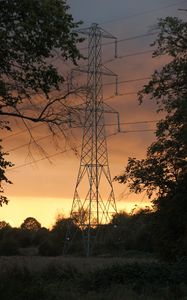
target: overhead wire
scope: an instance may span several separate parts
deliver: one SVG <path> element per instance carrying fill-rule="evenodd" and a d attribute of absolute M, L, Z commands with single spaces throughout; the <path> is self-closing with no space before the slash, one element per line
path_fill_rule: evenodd
<path fill-rule="evenodd" d="M 145 80 L 149 80 L 151 78 L 149 77 L 140 77 L 142 78 L 128 79 L 130 80 L 119 81 L 118 84 L 128 83 L 132 82 L 136 82 Z M 5 140 L 12 137 L 16 136 L 22 133 L 27 131 L 27 129 L 24 129 L 18 132 L 14 133 L 13 133 L 2 138 L 4 140 Z M 131 92 L 127 93 L 122 93 L 118 94 L 118 96 L 132 95 L 136 95 L 138 93 L 134 92 Z M 42 124 L 38 124 L 32 127 L 30 127 L 30 130 L 33 130 L 34 129 L 42 126 L 46 124 L 43 123 Z M 117 82 L 112 82 L 108 83 L 105 83 L 102 85 L 106 86 L 113 85 Z M 117 95 L 114 95 L 105 99 L 102 100 L 106 101 L 104 100 L 108 101 L 108 100 L 113 98 Z"/>
<path fill-rule="evenodd" d="M 113 95 L 103 99 L 104 102 L 108 101 L 117 97 L 126 96 L 133 95 L 137 95 L 138 94 L 138 90 L 137 92 L 133 92 L 119 93 L 118 91 L 118 94 L 113 94 Z"/>
<path fill-rule="evenodd" d="M 118 81 L 118 84 L 128 83 L 141 81 L 146 80 L 148 80 L 152 78 L 149 76 L 150 77 L 146 76 L 148 77 L 143 77 L 132 79 L 120 81 Z M 113 85 L 117 83 L 115 82 L 111 82 L 107 83 L 104 83 L 103 86 Z"/>
<path fill-rule="evenodd" d="M 121 81 L 118 82 L 118 84 L 126 83 L 135 82 L 146 80 L 150 80 L 151 79 L 150 75 L 148 78 L 148 76 L 146 77 L 142 77 L 134 79 L 125 80 Z"/>
<path fill-rule="evenodd" d="M 22 133 L 26 132 L 29 130 L 26 128 L 24 129 L 19 131 L 6 136 L 1 138 L 2 140 L 6 140 L 7 139 L 21 134 Z M 40 124 L 36 124 L 38 125 L 28 128 L 31 130 L 33 130 L 34 129 L 42 126 L 46 124 L 42 123 Z"/>
<path fill-rule="evenodd" d="M 51 134 L 41 137 L 32 141 L 28 143 L 23 144 L 13 148 L 6 150 L 9 154 L 11 152 L 17 150 L 21 148 L 29 146 L 29 145 L 37 143 L 37 142 L 45 139 L 49 137 L 54 136 L 54 135 L 52 132 Z"/>
<path fill-rule="evenodd" d="M 187 2 L 187 0 L 182 0 L 184 1 L 180 1 L 166 5 L 161 7 L 148 10 L 133 14 L 127 16 L 121 17 L 114 19 L 108 20 L 101 22 L 97 22 L 101 25 L 112 23 L 118 22 L 120 21 L 129 19 L 134 18 L 139 16 L 143 16 L 149 14 L 162 10 L 167 9 L 172 7 L 177 6 L 180 4 L 185 3 Z"/>
<path fill-rule="evenodd" d="M 142 81 L 144 80 L 148 80 L 151 78 L 149 77 L 142 77 L 140 78 L 132 79 L 120 81 L 117 83 L 120 84 L 134 82 Z M 137 92 L 130 92 L 128 93 L 120 93 L 117 95 L 113 95 L 107 98 L 106 98 L 102 100 L 107 101 L 117 96 L 122 96 L 133 95 L 137 95 Z M 18 135 L 22 133 L 27 131 L 29 129 L 25 128 L 27 129 L 24 129 L 20 131 L 9 135 L 2 138 L 2 140 L 6 140 L 7 139 Z M 38 124 L 35 126 L 29 128 L 31 130 L 33 130 L 34 129 L 42 126 L 46 124 L 43 123 L 42 124 Z M 104 83 L 103 85 L 107 86 L 112 85 L 113 85 L 117 82 L 111 82 L 109 83 Z"/>
<path fill-rule="evenodd" d="M 126 38 L 121 39 L 117 42 L 127 41 L 139 38 L 145 37 L 148 36 L 157 34 L 155 33 L 146 33 L 144 34 L 138 35 Z M 116 59 L 121 59 L 126 57 L 142 55 L 142 54 L 149 53 L 153 52 L 153 50 L 145 50 L 147 51 L 143 51 L 124 55 L 116 57 L 118 58 Z M 118 82 L 118 84 L 126 83 L 131 82 L 133 82 L 137 81 L 151 79 L 148 77 L 144 78 L 134 79 L 122 81 Z M 10 138 L 19 134 L 23 132 L 27 131 L 27 129 L 24 129 L 18 132 L 19 133 L 14 133 L 9 135 L 2 138 L 4 140 Z M 127 93 L 119 94 L 119 96 L 126 95 L 130 95 L 137 94 L 133 92 L 131 93 Z M 35 126 L 34 126 L 30 128 L 31 130 L 38 127 L 42 126 L 45 124 L 40 124 Z M 115 83 L 106 83 L 103 85 L 112 85 Z M 102 45 L 107 45 L 112 43 L 114 42 L 108 42 L 110 43 L 105 43 Z M 115 59 L 112 59 L 105 62 L 106 63 L 113 61 Z M 108 100 L 110 98 L 110 96 L 108 99 L 105 100 Z M 112 99 L 113 97 L 113 96 L 111 97 Z"/>
<path fill-rule="evenodd" d="M 30 165 L 34 164 L 47 159 L 54 157 L 58 155 L 63 154 L 70 151 L 74 151 L 72 150 L 74 149 L 71 148 L 64 150 L 50 155 L 46 155 L 46 156 L 37 160 L 35 160 L 31 162 L 25 163 L 11 168 L 6 171 L 12 171 L 16 169 L 24 167 Z M 148 129 L 146 130 L 135 130 L 121 131 L 117 133 L 128 133 L 145 132 L 154 132 L 154 130 Z M 82 147 L 80 146 L 76 147 L 78 148 Z"/>
<path fill-rule="evenodd" d="M 159 8 L 152 9 L 145 11 L 134 14 L 131 14 L 131 15 L 118 18 L 111 20 L 107 20 L 103 22 L 97 22 L 101 25 L 102 25 L 110 23 L 118 22 L 120 21 L 129 19 L 144 15 L 149 14 L 162 10 L 179 5 L 179 4 L 186 3 L 187 1 L 187 0 L 183 0 L 183 1 L 173 3 L 169 5 L 163 6 Z M 154 35 L 158 33 L 156 32 L 149 32 L 143 34 L 130 37 L 121 39 L 118 40 L 118 42 L 128 41 L 131 40 L 144 37 Z M 101 44 L 103 45 L 107 45 L 115 43 L 113 42 L 108 42 L 106 43 Z M 79 51 L 84 50 L 88 48 L 86 47 L 78 49 L 81 50 Z M 83 29 L 85 28 L 81 28 L 79 29 Z"/>
<path fill-rule="evenodd" d="M 151 53 L 155 52 L 153 51 L 155 50 L 144 50 L 146 51 L 141 51 L 132 53 L 128 53 L 124 55 L 121 55 L 111 59 L 106 60 L 104 63 L 105 64 L 115 61 L 119 59 L 123 59 L 125 58 L 137 56 L 146 54 Z"/>
<path fill-rule="evenodd" d="M 155 132 L 155 130 L 151 129 L 141 129 L 139 130 L 126 130 L 128 131 L 124 130 L 121 130 L 117 133 L 130 133 L 145 132 Z"/>
<path fill-rule="evenodd" d="M 120 125 L 132 125 L 141 124 L 156 123 L 160 121 L 158 120 L 147 120 L 145 121 L 128 122 L 120 122 Z M 119 124 L 105 124 L 105 126 L 114 126 Z"/>
<path fill-rule="evenodd" d="M 121 43 L 122 42 L 134 40 L 150 36 L 153 36 L 157 34 L 159 32 L 146 32 L 148 33 L 138 34 L 140 35 L 130 36 L 125 38 L 117 39 L 117 43 Z M 106 42 L 101 44 L 101 46 L 106 46 L 111 45 L 115 43 L 115 41 L 109 41 L 111 42 Z M 86 50 L 89 48 L 87 47 L 82 47 L 84 48 L 80 48 L 79 51 Z"/>
<path fill-rule="evenodd" d="M 145 37 L 157 35 L 156 34 L 159 32 L 155 31 L 153 32 L 149 32 L 133 36 L 130 36 L 125 38 L 117 39 L 117 43 L 119 43 L 133 40 L 140 39 Z M 101 45 L 104 46 L 110 45 L 115 43 L 115 41 L 110 41 L 112 42 L 106 42 Z"/>
<path fill-rule="evenodd" d="M 182 3 L 187 2 L 187 1 L 179 1 L 181 2 L 174 3 L 170 5 L 164 6 L 160 8 L 156 9 L 153 9 L 128 16 L 116 19 L 110 20 L 100 23 L 101 24 L 105 24 L 114 22 L 118 22 L 118 21 L 127 19 L 151 13 L 174 6 L 179 5 L 177 4 Z M 72 149 L 71 148 L 44 157 L 34 161 L 35 162 L 30 162 L 17 166 L 14 167 L 8 170 L 10 171 L 36 163 L 44 160 L 67 152 L 72 151 Z M 144 34 L 137 36 L 121 39 L 117 42 L 120 42 L 127 41 L 144 37 L 154 35 L 157 33 L 153 32 L 155 33 L 150 33 Z M 144 51 L 130 54 L 122 55 L 124 56 L 119 56 L 118 59 L 137 55 L 140 55 L 153 52 L 152 50 L 147 50 L 149 51 Z M 150 79 L 150 77 L 146 77 L 142 78 L 128 80 L 120 81 L 119 84 L 144 80 Z M 139 132 L 143 132 L 154 131 L 150 129 L 146 129 L 144 130 L 137 130 L 119 131 L 122 133 Z M 158 120 L 154 121 L 150 121 L 142 121 L 125 123 L 125 122 L 121 123 L 121 125 L 128 124 L 135 124 L 146 123 L 155 122 Z M 17 133 L 14 133 L 10 135 L 3 138 L 3 140 L 18 135 L 28 130 L 26 129 L 23 130 Z M 14 148 L 9 150 L 9 151 L 13 151 L 22 147 L 24 147 L 29 144 L 25 144 Z M 30 128 L 31 130 L 38 127 L 39 127 L 45 124 L 40 124 Z M 53 134 L 51 134 L 44 137 L 39 138 L 38 141 L 46 138 L 52 135 Z M 133 92 L 131 93 L 125 93 L 122 95 L 126 95 L 137 94 Z M 109 43 L 105 43 L 102 45 L 108 45 L 113 43 L 111 42 Z M 106 124 L 106 126 L 112 126 L 116 124 L 114 124 Z M 107 83 L 104 85 L 109 85 L 114 83 Z"/>
<path fill-rule="evenodd" d="M 6 150 L 9 153 L 20 149 L 26 147 L 30 146 L 32 144 L 36 143 L 49 137 L 51 137 L 55 135 L 52 133 L 51 134 L 35 139 L 35 140 L 28 143 L 23 144 L 13 148 Z M 145 121 L 127 122 L 120 122 L 119 124 L 111 123 L 105 124 L 106 127 L 122 125 L 131 125 L 142 124 L 155 123 L 159 121 L 160 120 L 147 120 Z M 151 129 L 138 129 L 136 130 L 121 130 L 116 132 L 115 134 L 120 133 L 131 133 L 138 132 L 155 131 Z M 74 126 L 76 127 L 72 127 L 72 129 L 81 128 L 83 128 L 83 126 Z"/>
<path fill-rule="evenodd" d="M 48 155 L 44 157 L 39 159 L 32 162 L 25 163 L 14 167 L 12 167 L 6 171 L 12 171 L 16 169 L 21 168 L 26 166 L 31 165 L 44 160 L 54 157 L 58 155 L 63 154 L 70 151 L 74 151 L 72 150 L 74 149 L 70 148 L 65 150 L 49 155 Z"/>
<path fill-rule="evenodd" d="M 157 32 L 147 32 L 149 33 L 145 33 L 138 35 L 132 36 L 125 38 L 120 39 L 118 40 L 119 44 L 121 42 L 128 41 L 145 37 L 150 36 L 157 34 Z M 144 54 L 154 52 L 151 50 L 145 50 L 147 51 L 135 52 L 137 53 L 128 54 L 117 57 L 119 59 L 132 56 L 136 56 Z M 120 84 L 124 83 L 133 82 L 150 79 L 150 77 L 145 77 L 143 78 L 142 78 L 126 80 L 118 82 Z M 22 133 L 27 131 L 27 129 L 25 129 L 18 132 L 19 133 L 14 133 L 10 135 L 3 137 L 3 140 L 16 136 Z M 135 95 L 138 93 L 134 92 L 130 92 L 128 93 L 120 93 L 119 96 L 131 95 Z M 38 127 L 45 125 L 43 124 L 39 124 L 30 128 L 31 130 Z M 105 45 L 113 44 L 113 42 L 107 42 L 102 44 Z M 103 85 L 112 85 L 115 83 L 106 83 Z M 114 97 L 115 96 L 112 96 L 106 99 L 104 100 L 108 100 Z M 185 2 L 187 1 L 183 1 L 181 2 Z"/>

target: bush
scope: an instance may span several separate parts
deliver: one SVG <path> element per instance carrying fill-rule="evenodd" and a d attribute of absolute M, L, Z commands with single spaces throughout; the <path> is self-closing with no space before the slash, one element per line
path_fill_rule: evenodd
<path fill-rule="evenodd" d="M 15 239 L 11 238 L 6 238 L 8 239 L 3 239 L 0 243 L 0 255 L 6 256 L 17 255 L 19 254 L 19 244 Z"/>
<path fill-rule="evenodd" d="M 44 241 L 39 245 L 38 250 L 39 255 L 46 256 L 57 256 L 61 254 L 62 254 L 63 249 L 61 245 L 60 245 L 55 241 L 52 239 L 48 239 Z"/>

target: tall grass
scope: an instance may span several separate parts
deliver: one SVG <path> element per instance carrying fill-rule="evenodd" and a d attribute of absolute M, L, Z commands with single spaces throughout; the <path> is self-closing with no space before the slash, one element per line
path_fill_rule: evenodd
<path fill-rule="evenodd" d="M 168 300 L 187 299 L 187 260 L 185 259 L 172 265 L 163 264 L 157 261 L 141 259 L 137 260 L 129 259 L 100 259 L 94 258 L 90 259 L 62 258 L 41 258 L 37 257 L 33 258 L 12 258 L 12 260 L 2 257 L 0 261 L 0 299 L 3 300 L 60 300 L 77 300 L 81 299 L 90 300 L 136 300 L 144 300 L 148 299 L 157 300 Z"/>

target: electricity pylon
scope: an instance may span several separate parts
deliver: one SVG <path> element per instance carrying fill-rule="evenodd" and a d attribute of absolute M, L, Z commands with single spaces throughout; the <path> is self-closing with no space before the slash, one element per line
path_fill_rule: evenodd
<path fill-rule="evenodd" d="M 115 54 L 117 50 L 116 38 L 101 28 L 97 24 L 93 24 L 90 28 L 78 31 L 82 34 L 88 35 L 88 69 L 80 68 L 76 70 L 87 73 L 87 87 L 88 93 L 84 107 L 85 108 L 80 107 L 80 110 L 84 109 L 84 118 L 82 144 L 80 163 L 71 211 L 70 215 L 70 219 L 77 218 L 77 224 L 82 231 L 83 235 L 83 240 L 86 252 L 86 256 L 91 256 L 92 248 L 94 242 L 95 236 L 92 236 L 92 229 L 102 224 L 106 224 L 110 221 L 112 214 L 117 212 L 113 187 L 109 167 L 105 126 L 105 113 L 113 113 L 117 114 L 118 122 L 119 125 L 119 116 L 117 112 L 103 102 L 103 84 L 102 79 L 103 75 L 110 76 L 115 76 L 117 81 L 117 75 L 102 65 L 102 42 L 103 38 L 115 39 Z M 71 236 L 71 229 L 69 227 L 66 238 L 66 243 L 70 243 L 73 242 L 73 236 Z"/>

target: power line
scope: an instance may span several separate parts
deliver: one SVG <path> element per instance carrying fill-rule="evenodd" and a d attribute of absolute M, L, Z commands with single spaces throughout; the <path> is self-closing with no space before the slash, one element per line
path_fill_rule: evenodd
<path fill-rule="evenodd" d="M 180 4 L 185 3 L 187 2 L 186 0 L 184 1 L 176 2 L 169 5 L 163 6 L 162 7 L 148 10 L 133 14 L 132 14 L 128 16 L 118 18 L 110 20 L 105 21 L 100 23 L 100 22 L 98 23 L 102 25 L 111 23 L 118 22 L 122 20 L 125 20 L 133 18 L 140 16 L 146 15 L 149 14 L 165 9 L 175 6 L 178 6 Z"/>
<path fill-rule="evenodd" d="M 134 82 L 136 82 L 144 80 L 148 80 L 151 78 L 149 77 L 143 77 L 141 78 L 131 79 L 129 80 L 119 81 L 118 84 Z M 20 131 L 9 135 L 2 138 L 2 140 L 6 140 L 7 139 L 18 135 L 22 133 L 27 131 L 28 129 L 24 129 Z M 138 93 L 134 92 L 128 92 L 130 93 L 125 93 L 121 94 L 121 92 L 118 96 L 132 95 L 136 95 Z M 41 124 L 37 124 L 36 126 L 30 127 L 29 130 L 33 130 L 34 129 L 42 126 L 46 124 L 43 123 Z M 103 99 L 104 101 L 107 100 L 114 98 L 117 95 L 114 95 L 105 99 Z M 102 85 L 112 85 L 116 83 L 111 82 L 113 83 L 106 83 Z"/>
<path fill-rule="evenodd" d="M 153 51 L 155 50 L 144 50 L 146 51 L 141 51 L 133 53 L 128 53 L 124 55 L 120 56 L 119 56 L 115 58 L 110 59 L 104 62 L 104 64 L 112 62 L 117 59 L 123 59 L 128 57 L 132 57 L 146 54 L 151 53 L 155 52 Z"/>
<path fill-rule="evenodd" d="M 127 19 L 141 15 L 143 15 L 158 11 L 164 9 L 170 8 L 171 7 L 176 6 L 180 4 L 185 3 L 187 2 L 187 0 L 183 1 L 182 1 L 165 6 L 158 8 L 149 10 L 135 14 L 124 17 L 106 21 L 99 24 L 103 24 L 110 23 L 122 20 Z M 128 41 L 145 37 L 155 35 L 158 33 L 156 32 L 147 32 L 149 33 L 145 33 L 138 35 L 132 36 L 125 38 L 120 39 L 119 38 L 118 43 L 125 41 Z M 139 55 L 146 53 L 150 53 L 153 51 L 151 50 L 147 50 L 147 51 L 138 52 L 136 53 L 128 54 L 121 56 L 117 57 L 118 59 L 132 56 Z M 5 137 L 2 139 L 6 139 L 13 136 L 17 136 L 16 135 L 21 133 L 22 132 L 27 131 L 27 129 L 24 130 Z M 106 43 L 101 44 L 103 45 L 107 45 L 115 43 L 113 42 L 108 42 Z M 42 124 L 32 127 L 31 129 L 33 129 L 37 127 L 44 125 Z M 87 47 L 83 48 L 79 50 L 87 49 Z M 120 82 L 118 83 L 123 83 L 128 81 Z M 129 93 L 128 93 L 129 96 L 131 94 Z M 123 95 L 127 95 L 128 94 L 123 94 Z M 108 85 L 110 84 L 105 84 Z M 66 61 L 65 63 L 67 63 Z M 132 94 L 134 94 L 133 92 Z"/>
<path fill-rule="evenodd" d="M 138 94 L 138 90 L 137 92 L 133 92 L 121 93 L 116 94 L 118 95 L 115 94 L 109 97 L 103 99 L 104 102 L 108 101 L 112 99 L 121 96 L 119 97 L 123 96 L 136 95 Z"/>
<path fill-rule="evenodd" d="M 50 159 L 48 158 L 54 157 L 61 154 L 71 151 L 72 151 L 72 148 L 68 148 L 70 149 L 67 149 L 63 151 L 58 152 L 54 154 L 46 156 L 40 159 L 33 161 L 35 162 L 30 162 L 20 165 L 10 168 L 12 169 L 6 170 L 8 171 L 12 171 L 19 168 L 34 164 L 35 163 L 39 162 L 43 160 Z"/>
<path fill-rule="evenodd" d="M 9 135 L 2 138 L 2 140 L 6 140 L 7 139 L 18 135 L 24 132 L 28 131 L 28 129 L 22 129 L 24 130 L 20 130 L 20 131 Z M 46 125 L 43 123 L 41 124 L 39 124 L 35 126 L 29 128 L 29 130 L 31 130 L 41 126 Z"/>
<path fill-rule="evenodd" d="M 184 1 L 176 2 L 169 5 L 164 6 L 148 10 L 143 11 L 138 13 L 133 14 L 122 17 L 120 17 L 113 19 L 108 20 L 99 22 L 99 21 L 94 20 L 93 22 L 87 23 L 84 24 L 84 27 L 80 28 L 81 30 L 90 25 L 90 23 L 97 23 L 101 25 L 103 25 L 111 23 L 119 22 L 121 21 L 130 19 L 149 14 L 162 10 L 167 9 L 171 7 L 178 6 L 180 4 L 185 3 L 187 2 L 186 0 Z"/>
<path fill-rule="evenodd" d="M 133 18 L 142 15 L 144 15 L 159 11 L 165 9 L 175 6 L 178 6 L 178 4 L 186 3 L 187 1 L 187 0 L 183 1 L 182 1 L 158 8 L 153 9 L 142 12 L 135 14 L 124 17 L 111 20 L 110 20 L 103 22 L 97 22 L 100 24 L 104 24 L 116 22 L 123 20 Z M 118 43 L 126 41 L 128 41 L 145 37 L 150 36 L 156 35 L 159 32 L 147 32 L 149 33 L 139 34 L 141 35 L 131 36 L 126 38 L 120 39 L 119 38 Z M 114 43 L 114 41 L 110 42 L 107 42 L 102 44 L 102 46 L 109 45 Z M 78 49 L 81 50 L 79 51 L 85 50 L 88 48 L 86 47 Z"/>
<path fill-rule="evenodd" d="M 119 124 L 122 125 L 131 125 L 140 124 L 155 123 L 160 121 L 158 120 L 146 120 L 148 121 L 143 121 L 129 122 L 120 122 Z M 105 126 L 113 126 L 111 125 L 115 126 L 113 125 L 119 125 L 117 124 L 105 124 Z"/>
<path fill-rule="evenodd" d="M 126 83 L 135 82 L 146 80 L 152 79 L 149 77 L 140 77 L 142 78 L 131 79 L 129 80 L 119 81 L 118 84 Z"/>
<path fill-rule="evenodd" d="M 131 36 L 117 40 L 117 43 L 121 43 L 122 42 L 134 40 L 150 36 L 153 36 L 157 34 L 159 32 L 147 32 L 149 33 L 144 33 L 139 35 Z M 115 43 L 115 41 L 111 41 L 113 42 L 108 42 L 102 43 L 102 47 L 103 46 L 111 45 Z M 89 48 L 87 47 L 82 47 L 84 48 L 80 48 L 79 51 L 86 50 Z"/>
<path fill-rule="evenodd" d="M 152 79 L 149 77 L 140 77 L 142 78 L 131 79 L 129 80 L 119 81 L 118 84 L 126 83 L 135 82 L 146 80 Z M 112 82 L 110 83 L 109 83 L 102 84 L 106 86 L 115 84 L 117 82 Z"/>
<path fill-rule="evenodd" d="M 124 130 L 125 131 L 119 131 L 119 133 L 130 133 L 143 132 L 155 132 L 155 130 L 151 129 L 142 129 L 138 130 L 126 130 L 128 131 Z"/>
<path fill-rule="evenodd" d="M 23 144 L 19 146 L 12 148 L 8 150 L 6 150 L 8 153 L 19 149 L 25 147 L 26 147 L 32 144 L 37 143 L 37 142 L 45 139 L 51 136 L 54 136 L 54 134 L 50 134 L 48 135 L 47 135 L 43 137 L 36 139 L 28 143 Z"/>
<path fill-rule="evenodd" d="M 144 50 L 146 51 L 142 51 L 130 54 L 131 53 L 120 56 L 118 56 L 117 59 L 122 59 L 128 57 L 142 55 L 147 53 L 151 53 L 154 51 L 152 50 Z M 143 37 L 146 36 L 156 34 L 154 33 L 149 33 L 147 34 L 143 34 L 138 36 L 134 36 L 127 38 L 125 38 L 118 41 L 120 42 L 130 40 Z M 146 78 L 132 79 L 118 82 L 118 84 L 126 83 L 130 82 L 134 82 L 137 81 L 150 79 L 150 77 L 144 77 Z M 2 138 L 4 140 L 5 140 L 14 136 L 16 136 L 22 133 L 27 131 L 27 129 L 24 129 L 16 133 L 11 134 Z M 119 96 L 126 95 L 133 95 L 138 94 L 135 92 L 131 92 L 133 93 L 124 93 L 119 95 Z M 46 125 L 44 124 L 41 124 L 34 126 L 29 129 L 31 130 L 41 126 Z M 115 59 L 112 59 L 105 62 L 106 63 L 112 62 Z M 106 83 L 103 85 L 112 85 L 115 83 Z M 113 98 L 113 96 L 110 97 L 103 100 L 108 100 Z M 103 45 L 107 45 L 111 43 L 106 43 Z"/>
<path fill-rule="evenodd" d="M 34 140 L 34 141 L 20 145 L 16 147 L 6 150 L 9 153 L 28 146 L 32 144 L 37 143 L 37 142 L 45 139 L 49 137 L 54 136 L 54 134 L 51 134 L 44 136 Z M 159 121 L 160 120 L 146 120 L 144 121 L 128 122 L 120 122 L 119 125 L 131 125 L 142 124 L 155 123 Z M 136 132 L 149 131 L 147 130 L 128 130 L 124 132 L 127 133 Z M 108 127 L 113 126 L 118 126 L 118 124 L 112 123 L 109 123 L 107 124 L 104 125 Z M 82 128 L 82 126 L 74 126 L 76 127 L 71 127 L 74 128 Z M 122 131 L 119 132 L 123 133 Z"/>
<path fill-rule="evenodd" d="M 125 38 L 124 38 L 117 40 L 117 43 L 121 43 L 122 42 L 134 40 L 150 36 L 156 35 L 158 32 L 147 32 L 149 33 L 145 33 L 138 35 L 132 36 Z M 103 43 L 103 46 L 107 45 L 114 44 L 114 40 L 113 42 L 109 42 Z"/>
<path fill-rule="evenodd" d="M 143 51 L 136 52 L 132 53 L 128 53 L 123 55 L 118 55 L 117 57 L 109 59 L 105 61 L 104 60 L 104 64 L 105 64 L 118 60 L 118 59 L 122 59 L 130 57 L 138 56 L 147 54 L 152 53 L 155 51 L 153 50 L 145 50 Z"/>

